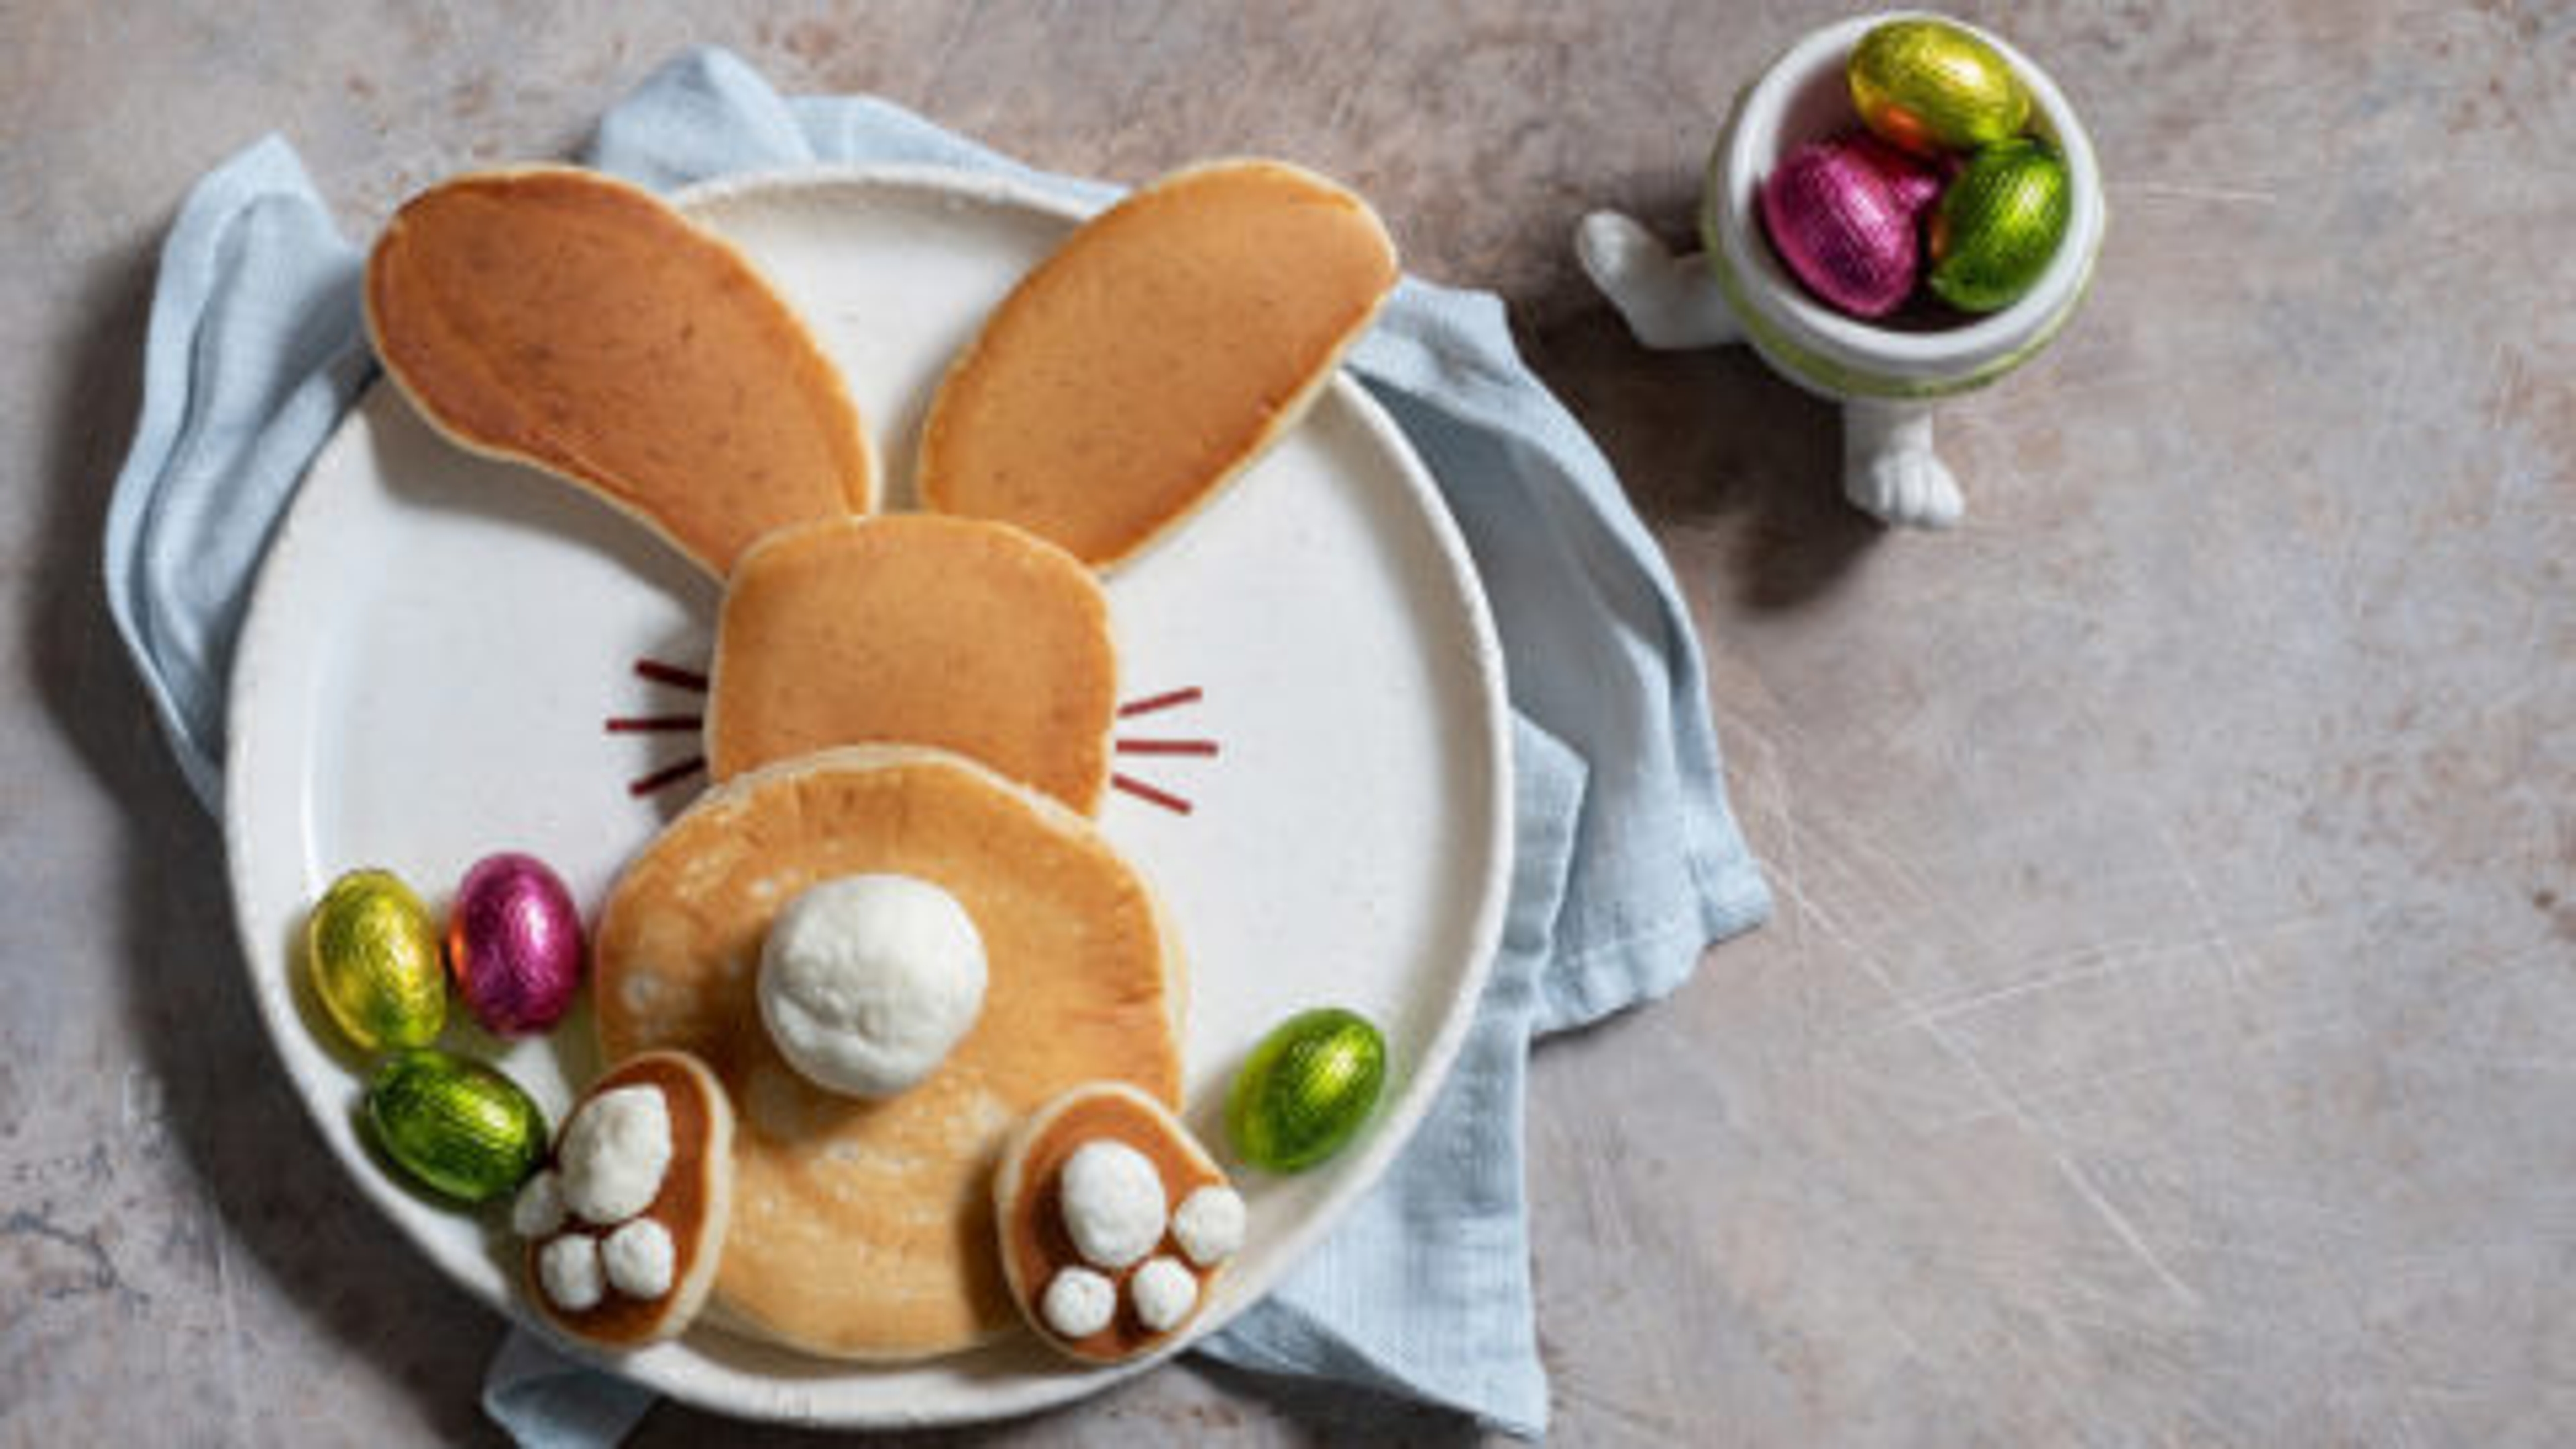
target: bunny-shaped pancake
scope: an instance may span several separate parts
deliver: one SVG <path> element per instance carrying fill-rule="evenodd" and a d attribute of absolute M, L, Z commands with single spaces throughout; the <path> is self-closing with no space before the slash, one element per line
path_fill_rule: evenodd
<path fill-rule="evenodd" d="M 1356 197 L 1297 168 L 1255 161 L 1195 168 L 1142 191 L 1080 228 L 1000 306 L 932 402 L 921 449 L 924 514 L 874 517 L 874 473 L 854 484 L 830 402 L 806 398 L 815 348 L 741 256 L 630 186 L 563 169 L 469 175 L 408 204 L 370 261 L 370 320 L 390 374 L 441 429 L 469 447 L 531 460 L 637 514 L 727 582 L 710 679 L 709 750 L 719 784 L 630 861 L 598 919 L 592 988 L 604 1058 L 671 1046 L 705 1058 L 735 1102 L 738 1192 L 713 1304 L 725 1321 L 816 1354 L 913 1359 L 969 1347 L 1017 1322 L 995 1253 L 989 1181 L 1002 1140 L 1021 1116 L 1079 1081 L 1122 1079 L 1169 1106 L 1179 1095 L 1182 981 L 1178 944 L 1149 886 L 1085 817 L 1099 799 L 1116 678 L 1107 606 L 1090 571 L 1129 558 L 1190 515 L 1296 418 L 1373 315 L 1397 277 L 1387 234 Z M 980 933 L 990 975 L 975 1024 L 919 1083 L 879 1102 L 839 1096 L 798 1075 L 765 1031 L 754 982 L 769 925 L 810 887 L 866 874 L 907 875 L 952 895 Z M 512 249 L 537 251 L 533 277 L 508 276 Z M 713 338 L 736 366 L 698 366 Z M 471 289 L 493 273 L 501 304 Z"/>

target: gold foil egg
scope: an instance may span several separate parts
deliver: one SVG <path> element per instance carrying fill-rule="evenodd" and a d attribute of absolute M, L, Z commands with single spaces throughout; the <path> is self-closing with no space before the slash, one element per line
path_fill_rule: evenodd
<path fill-rule="evenodd" d="M 1956 24 L 1929 17 L 1890 21 L 1868 31 L 1854 49 L 1846 70 L 1852 99 L 1867 128 L 1908 151 L 1927 156 L 1990 145 L 2019 135 L 2029 120 L 2030 94 L 2005 58 L 1986 40 Z"/>
<path fill-rule="evenodd" d="M 335 882 L 311 911 L 306 930 L 306 964 L 316 995 L 346 1038 L 364 1051 L 424 1045 L 437 1037 L 445 1018 L 446 986 L 437 932 L 423 903 L 398 877 L 381 869 L 349 871 Z"/>
<path fill-rule="evenodd" d="M 517 1083 L 489 1065 L 432 1048 L 417 1048 L 396 1052 L 379 1071 L 367 1089 L 363 1111 L 376 1146 L 402 1173 L 423 1187 L 463 1203 L 484 1203 L 514 1192 L 543 1160 L 549 1133 L 542 1110 Z"/>
<path fill-rule="evenodd" d="M 1323 1007 L 1298 1014 L 1274 1030 L 1255 1050 L 1234 1082 L 1227 1104 L 1227 1127 L 1238 1154 L 1250 1165 L 1277 1172 L 1297 1172 L 1333 1156 L 1355 1136 L 1376 1104 L 1386 1073 L 1386 1046 L 1377 1028 L 1354 1011 Z"/>
<path fill-rule="evenodd" d="M 2065 163 L 2043 144 L 2022 138 L 1980 151 L 1944 191 L 1928 230 L 1929 287 L 1949 304 L 1971 312 L 1991 312 L 2008 306 L 2028 292 L 2050 264 L 2068 228 L 2072 207 L 2071 184 Z"/>

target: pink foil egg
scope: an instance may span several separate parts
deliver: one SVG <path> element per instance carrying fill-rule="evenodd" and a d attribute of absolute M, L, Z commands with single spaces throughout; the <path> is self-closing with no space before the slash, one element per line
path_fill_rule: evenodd
<path fill-rule="evenodd" d="M 1802 145 L 1788 155 L 1762 187 L 1761 209 L 1766 232 L 1783 261 L 1811 292 L 1836 309 L 1864 318 L 1884 317 L 1912 293 L 1920 264 L 1916 217 L 1938 194 L 1939 180 L 1928 168 L 1888 146 L 1870 140 L 1851 138 Z"/>
<path fill-rule="evenodd" d="M 564 883 L 551 869 L 530 855 L 503 852 L 481 859 L 466 875 L 450 908 L 446 940 L 448 969 L 466 1005 L 479 1022 L 496 1034 L 519 1035 L 546 1030 L 567 1011 L 578 987 L 587 957 L 581 918 Z"/>
<path fill-rule="evenodd" d="M 1955 156 L 1947 155 L 1929 160 L 1911 154 L 1873 134 L 1861 132 L 1835 143 L 1847 147 L 1860 161 L 1879 172 L 1910 219 L 1917 218 L 1938 199 L 1959 162 Z"/>

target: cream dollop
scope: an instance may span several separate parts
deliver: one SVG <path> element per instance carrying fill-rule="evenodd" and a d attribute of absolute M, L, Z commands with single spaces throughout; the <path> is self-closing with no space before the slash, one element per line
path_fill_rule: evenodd
<path fill-rule="evenodd" d="M 1071 1340 L 1083 1339 L 1108 1327 L 1116 1311 L 1116 1288 L 1105 1275 L 1087 1268 L 1071 1267 L 1059 1271 L 1048 1284 L 1042 1296 L 1040 1310 L 1047 1327 L 1061 1337 Z"/>
<path fill-rule="evenodd" d="M 520 1237 L 533 1239 L 545 1237 L 555 1232 L 564 1224 L 567 1212 L 558 1175 L 550 1170 L 541 1170 L 529 1178 L 514 1200 L 511 1215 L 512 1228 Z"/>
<path fill-rule="evenodd" d="M 1147 1156 L 1120 1141 L 1095 1140 L 1074 1151 L 1062 1170 L 1060 1197 L 1065 1227 L 1077 1251 L 1089 1262 L 1102 1268 L 1121 1269 L 1145 1257 L 1163 1238 L 1167 1220 L 1167 1196 L 1159 1173 Z"/>
<path fill-rule="evenodd" d="M 1200 1284 L 1196 1274 L 1174 1258 L 1157 1256 L 1144 1264 L 1132 1277 L 1129 1285 L 1139 1322 L 1155 1333 L 1169 1332 L 1185 1320 L 1195 1306 Z"/>
<path fill-rule="evenodd" d="M 585 1102 L 566 1127 L 558 1155 L 563 1203 L 584 1221 L 605 1226 L 629 1218 L 649 1207 L 658 1195 L 673 1154 L 673 1135 L 668 1106 L 659 1088 L 637 1084 L 613 1089 Z"/>
<path fill-rule="evenodd" d="M 1247 1227 L 1246 1205 L 1240 1195 L 1225 1185 L 1211 1184 L 1192 1191 L 1173 1214 L 1172 1235 L 1190 1261 L 1202 1268 L 1214 1267 L 1232 1257 L 1242 1247 Z"/>
<path fill-rule="evenodd" d="M 587 1234 L 573 1233 L 549 1241 L 538 1253 L 539 1278 L 547 1298 L 558 1307 L 570 1312 L 584 1312 L 599 1305 L 603 1296 L 603 1274 L 597 1242 Z"/>
<path fill-rule="evenodd" d="M 643 1218 L 626 1223 L 609 1235 L 601 1245 L 600 1255 L 608 1283 L 624 1296 L 644 1300 L 658 1299 L 670 1291 L 675 1277 L 676 1247 L 668 1230 L 655 1219 Z"/>
<path fill-rule="evenodd" d="M 973 1025 L 983 1001 L 987 977 L 985 950 L 974 922 L 954 896 L 929 882 L 902 875 L 868 874 L 827 879 L 803 891 L 780 912 L 764 943 L 756 992 L 763 1021 L 782 1054 L 799 1073 L 827 1090 L 868 1098 L 890 1097 L 929 1075 Z"/>

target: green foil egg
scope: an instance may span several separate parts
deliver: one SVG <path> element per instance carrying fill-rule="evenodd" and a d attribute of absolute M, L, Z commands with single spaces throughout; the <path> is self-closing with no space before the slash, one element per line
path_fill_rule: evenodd
<path fill-rule="evenodd" d="M 350 871 L 335 882 L 312 910 L 306 926 L 307 966 L 316 995 L 346 1039 L 365 1051 L 425 1045 L 437 1037 L 446 1016 L 446 985 L 438 934 L 422 901 L 396 876 L 381 869 Z"/>
<path fill-rule="evenodd" d="M 385 1157 L 416 1184 L 449 1198 L 469 1204 L 488 1202 L 513 1192 L 541 1165 L 549 1134 L 542 1108 L 510 1078 L 488 1065 L 433 1048 L 414 1048 L 398 1052 L 378 1071 L 367 1090 L 363 1109 L 369 1131 Z"/>
<path fill-rule="evenodd" d="M 1272 1031 L 1254 1051 L 1233 1084 L 1227 1103 L 1227 1127 L 1238 1155 L 1250 1165 L 1276 1172 L 1298 1172 L 1331 1157 L 1354 1137 L 1375 1106 L 1386 1076 L 1386 1046 L 1377 1028 L 1358 1014 L 1338 1008 L 1320 1008 L 1299 1014 Z"/>
<path fill-rule="evenodd" d="M 2041 143 L 2023 138 L 1979 151 L 1944 191 L 1929 226 L 1929 287 L 1944 301 L 1969 312 L 1991 312 L 2010 305 L 2030 290 L 2051 262 L 2067 231 L 2072 203 L 2070 180 L 2065 163 Z"/>
<path fill-rule="evenodd" d="M 1865 33 L 1846 64 L 1851 97 L 1865 126 L 1891 143 L 1926 156 L 1990 145 L 2018 135 L 2028 122 L 2031 106 L 2028 90 L 1999 51 L 1977 35 L 1953 23 L 1926 18 L 1889 21 Z"/>

